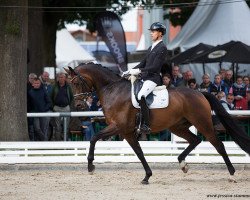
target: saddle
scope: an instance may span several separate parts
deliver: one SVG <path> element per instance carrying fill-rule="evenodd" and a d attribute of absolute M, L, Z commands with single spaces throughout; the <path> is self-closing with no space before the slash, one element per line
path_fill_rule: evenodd
<path fill-rule="evenodd" d="M 166 88 L 166 86 L 157 86 L 146 98 L 147 105 L 148 105 L 150 109 L 159 108 L 163 108 L 167 107 L 169 103 L 169 99 L 168 92 Z M 135 108 L 140 108 L 138 101 L 138 94 L 143 84 L 143 83 L 141 79 L 137 79 L 135 76 L 131 76 L 130 78 L 132 87 L 131 92 L 131 99 L 132 103 Z"/>

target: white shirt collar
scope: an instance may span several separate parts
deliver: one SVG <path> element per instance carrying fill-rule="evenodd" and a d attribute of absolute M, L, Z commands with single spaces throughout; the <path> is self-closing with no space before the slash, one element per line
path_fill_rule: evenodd
<path fill-rule="evenodd" d="M 151 49 L 152 50 L 156 45 L 162 41 L 163 40 L 160 40 L 156 41 L 152 44 Z"/>

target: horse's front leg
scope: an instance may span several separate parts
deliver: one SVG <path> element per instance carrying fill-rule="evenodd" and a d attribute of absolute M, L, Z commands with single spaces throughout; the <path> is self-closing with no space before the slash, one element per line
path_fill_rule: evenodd
<path fill-rule="evenodd" d="M 94 155 L 95 145 L 98 140 L 101 139 L 111 136 L 118 135 L 119 133 L 116 125 L 112 124 L 107 127 L 99 132 L 98 134 L 93 136 L 90 142 L 90 145 L 88 157 L 88 172 L 92 175 L 95 169 L 95 166 L 93 165 Z"/>
<path fill-rule="evenodd" d="M 145 178 L 141 181 L 142 184 L 146 184 L 150 183 L 148 181 L 151 176 L 152 176 L 152 172 L 146 160 L 143 152 L 138 141 L 137 140 L 134 134 L 132 136 L 131 134 L 129 138 L 125 137 L 125 138 L 132 148 L 136 154 L 137 156 L 140 160 L 145 170 L 146 174 Z"/>

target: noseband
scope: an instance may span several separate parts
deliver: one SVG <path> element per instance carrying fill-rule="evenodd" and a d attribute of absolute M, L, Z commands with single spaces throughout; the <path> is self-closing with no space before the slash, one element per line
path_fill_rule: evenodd
<path fill-rule="evenodd" d="M 87 92 L 76 94 L 73 96 L 76 97 L 82 95 L 86 95 L 91 93 L 93 90 L 92 88 L 80 73 L 75 71 L 74 69 L 74 72 L 76 76 L 71 79 L 72 84 L 73 82 L 77 77 L 81 82 L 83 86 L 84 85 L 85 88 L 89 89 L 90 92 Z"/>

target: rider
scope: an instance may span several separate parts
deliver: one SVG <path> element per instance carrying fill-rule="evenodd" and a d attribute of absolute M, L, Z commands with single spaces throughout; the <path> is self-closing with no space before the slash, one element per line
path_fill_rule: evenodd
<path fill-rule="evenodd" d="M 141 89 L 138 94 L 138 98 L 141 109 L 142 117 L 142 125 L 140 129 L 141 133 L 150 134 L 149 121 L 150 121 L 149 116 L 149 109 L 146 103 L 146 99 L 147 95 L 151 93 L 157 85 L 162 85 L 161 74 L 160 76 L 162 66 L 164 65 L 167 54 L 167 49 L 166 45 L 162 41 L 163 36 L 166 32 L 166 28 L 163 24 L 159 22 L 154 22 L 150 27 L 150 34 L 153 42 L 152 46 L 148 48 L 145 58 L 135 67 L 126 73 L 133 75 L 137 75 L 141 73 L 141 77 L 143 81 L 143 85 Z"/>

